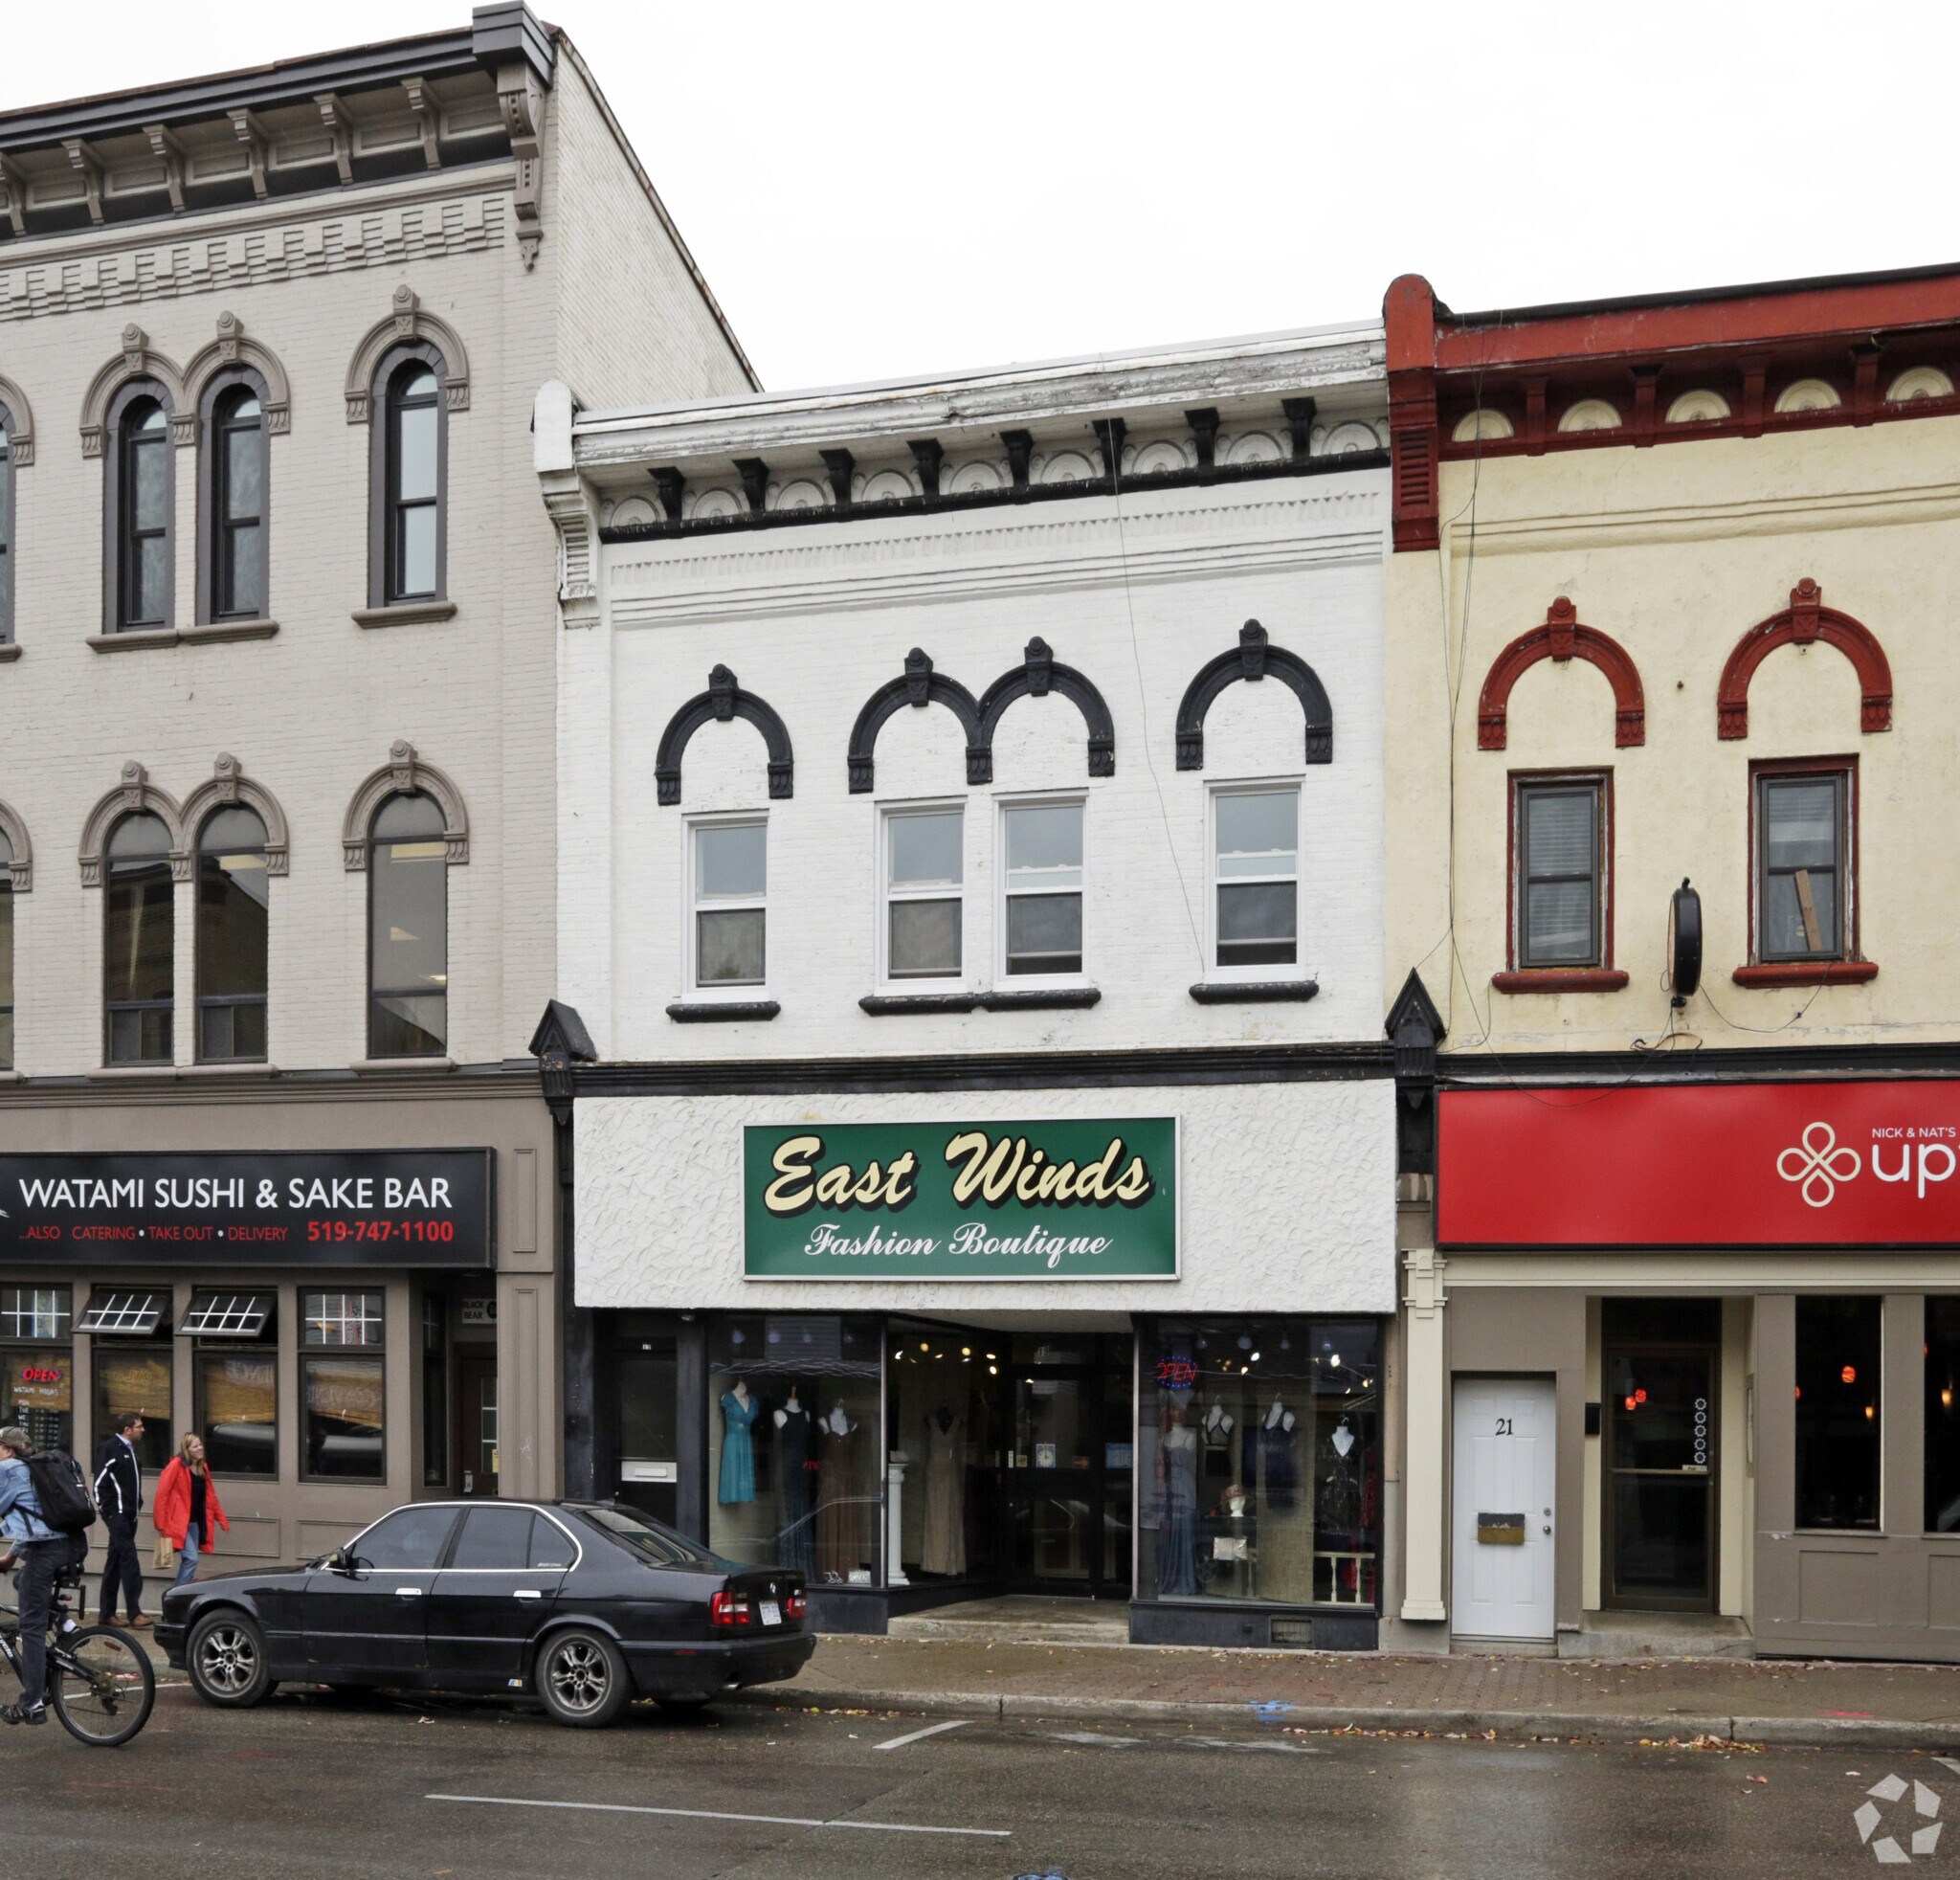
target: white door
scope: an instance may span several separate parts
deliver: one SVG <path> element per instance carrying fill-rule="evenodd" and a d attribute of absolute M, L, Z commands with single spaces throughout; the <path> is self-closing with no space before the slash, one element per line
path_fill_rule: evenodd
<path fill-rule="evenodd" d="M 1452 1596 L 1452 1630 L 1468 1637 L 1548 1641 L 1554 1637 L 1555 1457 L 1555 1385 L 1547 1378 L 1458 1379 L 1454 1392 L 1455 1452 Z"/>

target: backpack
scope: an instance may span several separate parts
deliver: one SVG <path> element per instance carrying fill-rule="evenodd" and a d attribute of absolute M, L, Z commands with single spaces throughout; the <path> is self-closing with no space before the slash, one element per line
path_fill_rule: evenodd
<path fill-rule="evenodd" d="M 25 1460 L 44 1523 L 59 1534 L 80 1534 L 98 1519 L 96 1505 L 85 1472 L 73 1457 L 58 1451 L 45 1451 Z"/>

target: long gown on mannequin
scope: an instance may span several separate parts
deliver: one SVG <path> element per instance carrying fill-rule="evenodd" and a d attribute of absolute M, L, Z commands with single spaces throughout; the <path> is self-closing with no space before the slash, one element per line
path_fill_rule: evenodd
<path fill-rule="evenodd" d="M 779 1533 L 776 1564 L 809 1575 L 815 1571 L 809 1461 L 812 1420 L 807 1409 L 785 1407 L 776 1444 L 778 1474 L 777 1488 Z"/>
<path fill-rule="evenodd" d="M 819 1463 L 815 1549 L 817 1572 L 842 1579 L 861 1564 L 859 1503 L 854 1498 L 852 1454 L 858 1431 L 840 1435 L 826 1424 L 819 1424 Z"/>
<path fill-rule="evenodd" d="M 965 1526 L 965 1421 L 956 1416 L 943 1431 L 936 1417 L 926 1419 L 925 1511 L 920 1565 L 923 1572 L 951 1576 L 963 1575 L 967 1569 Z"/>
<path fill-rule="evenodd" d="M 1195 1567 L 1197 1498 L 1196 1488 L 1197 1444 L 1189 1430 L 1168 1431 L 1159 1450 L 1164 1466 L 1162 1516 L 1157 1542 L 1158 1592 L 1160 1596 L 1194 1596 L 1198 1591 Z M 1183 1436 L 1184 1442 L 1171 1442 L 1172 1436 Z"/>
<path fill-rule="evenodd" d="M 754 1459 L 751 1427 L 762 1411 L 760 1404 L 752 1396 L 746 1403 L 732 1389 L 722 1396 L 721 1406 L 724 1419 L 724 1436 L 720 1469 L 719 1499 L 723 1505 L 748 1503 L 755 1499 Z"/>

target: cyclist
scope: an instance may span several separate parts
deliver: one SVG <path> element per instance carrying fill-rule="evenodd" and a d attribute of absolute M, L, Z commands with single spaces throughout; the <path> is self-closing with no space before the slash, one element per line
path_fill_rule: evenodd
<path fill-rule="evenodd" d="M 45 1696 L 47 1634 L 56 1578 L 73 1560 L 73 1537 L 57 1533 L 42 1520 L 40 1507 L 25 1460 L 33 1448 L 27 1433 L 17 1426 L 0 1427 L 0 1571 L 19 1565 L 18 1600 L 21 1626 L 22 1688 L 18 1701 L 0 1708 L 0 1722 L 36 1726 L 46 1723 Z"/>

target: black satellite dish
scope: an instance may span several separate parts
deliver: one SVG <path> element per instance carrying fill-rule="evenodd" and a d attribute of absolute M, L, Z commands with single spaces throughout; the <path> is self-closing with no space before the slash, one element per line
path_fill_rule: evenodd
<path fill-rule="evenodd" d="M 1682 1008 L 1699 988 L 1703 962 L 1703 933 L 1701 901 L 1686 877 L 1671 896 L 1666 947 L 1668 982 L 1674 1008 Z"/>

